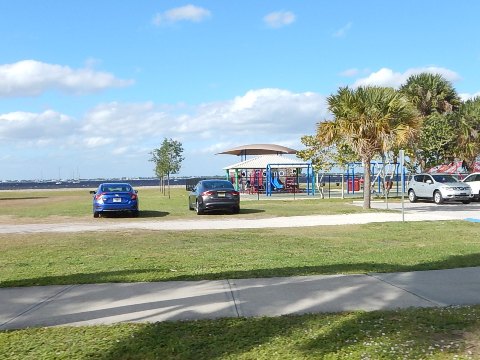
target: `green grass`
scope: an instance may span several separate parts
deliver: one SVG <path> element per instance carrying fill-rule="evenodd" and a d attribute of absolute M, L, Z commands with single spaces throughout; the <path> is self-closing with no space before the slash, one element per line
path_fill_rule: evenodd
<path fill-rule="evenodd" d="M 56 234 L 51 233 L 0 235 L 0 287 L 61 284 L 172 280 L 188 280 L 352 273 L 404 271 L 480 266 L 479 224 L 459 221 L 396 223 L 303 228 L 214 231 L 123 231 Z M 466 307 L 303 315 L 268 318 L 245 318 L 142 324 L 119 324 L 111 326 L 37 328 L 0 332 L 0 359 L 210 359 L 480 359 L 480 306 Z M 1 192 L 0 197 L 0 220 L 4 223 L 46 221 L 137 221 L 132 219 L 92 219 L 88 190 L 43 192 Z M 242 202 L 241 218 L 363 212 L 361 208 L 350 205 L 344 200 L 314 200 L 290 201 L 253 200 Z M 198 218 L 187 209 L 186 191 L 175 189 L 170 200 L 155 189 L 141 189 L 142 219 L 161 221 L 165 219 Z"/>
<path fill-rule="evenodd" d="M 140 359 L 189 359 L 196 360 L 209 359 L 254 359 L 258 360 L 285 359 L 291 360 L 304 359 L 478 359 L 480 355 L 480 306 L 475 307 L 418 309 L 395 311 L 353 312 L 338 314 L 321 314 L 270 318 L 226 319 L 183 322 L 169 322 L 150 324 L 121 324 L 110 326 L 44 328 L 0 332 L 0 358 L 12 360 L 45 359 L 100 359 L 107 360 Z"/>
<path fill-rule="evenodd" d="M 92 199 L 88 189 L 76 190 L 50 191 L 22 191 L 0 192 L 0 216 L 9 216 L 15 218 L 47 219 L 51 217 L 59 217 L 90 218 L 92 214 Z M 242 210 L 240 216 L 246 218 L 322 214 L 358 213 L 363 211 L 360 207 L 351 205 L 351 199 L 347 200 L 335 199 L 323 200 L 318 198 L 312 199 L 299 199 L 293 200 L 293 194 L 287 194 L 288 200 L 268 200 L 262 195 L 263 200 L 256 199 L 241 201 Z M 155 218 L 162 219 L 197 218 L 195 212 L 188 210 L 188 192 L 181 188 L 171 188 L 171 198 L 162 194 L 158 188 L 143 188 L 139 190 L 140 206 L 140 218 L 149 219 Z M 229 215 L 219 215 L 224 217 Z"/>
<path fill-rule="evenodd" d="M 63 284 L 117 282 L 241 278 L 346 273 L 389 272 L 480 266 L 479 224 L 460 221 L 434 222 L 394 223 L 380 223 L 361 225 L 246 230 L 176 231 L 133 231 L 71 233 L 17 234 L 0 235 L 0 269 L 0 287 Z"/>

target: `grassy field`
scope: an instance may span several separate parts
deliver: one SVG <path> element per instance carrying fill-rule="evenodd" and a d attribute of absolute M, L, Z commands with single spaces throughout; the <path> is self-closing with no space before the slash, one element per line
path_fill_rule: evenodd
<path fill-rule="evenodd" d="M 37 285 L 141 281 L 214 279 L 348 273 L 382 272 L 439 269 L 480 265 L 480 235 L 477 223 L 451 221 L 445 222 L 398 223 L 284 229 L 209 231 L 115 231 L 106 233 L 30 234 L 0 235 L 0 287 Z M 13 359 L 388 359 L 480 359 L 480 306 L 438 309 L 416 309 L 380 312 L 358 312 L 246 319 L 234 319 L 146 324 L 121 324 L 110 326 L 44 328 L 0 332 L 0 358 Z M 93 219 L 90 210 L 90 196 L 86 190 L 40 192 L 0 192 L 0 223 L 48 221 L 137 221 L 123 218 Z M 254 200 L 243 203 L 241 217 L 248 218 L 310 214 L 331 214 L 361 212 L 361 208 L 352 206 L 345 200 L 316 200 L 287 201 Z M 196 215 L 187 208 L 185 191 L 175 190 L 170 201 L 154 189 L 141 189 L 143 219 L 197 219 Z"/>
<path fill-rule="evenodd" d="M 88 219 L 92 218 L 92 198 L 88 189 L 79 190 L 43 191 L 8 191 L 0 192 L 0 222 L 25 221 L 33 222 L 49 220 L 58 221 L 62 219 L 71 220 Z M 286 194 L 287 200 L 277 200 L 267 199 L 262 194 L 262 200 L 256 200 L 255 195 L 249 200 L 242 201 L 240 217 L 249 218 L 319 214 L 344 214 L 362 212 L 361 208 L 351 205 L 351 200 L 333 199 L 328 200 L 299 198 L 299 196 L 293 201 L 293 194 Z M 140 219 L 150 219 L 154 218 L 163 219 L 196 218 L 195 212 L 188 210 L 188 192 L 181 188 L 172 188 L 170 199 L 161 193 L 158 188 L 143 188 L 139 190 L 140 206 Z M 227 217 L 232 215 L 214 215 L 218 217 Z"/>
<path fill-rule="evenodd" d="M 71 233 L 16 234 L 0 235 L 0 268 L 0 287 L 85 283 L 216 279 L 347 273 L 386 272 L 438 269 L 480 265 L 480 244 L 478 235 L 478 224 L 459 221 L 451 222 L 379 223 L 363 225 L 333 226 L 299 228 L 184 231 L 130 231 Z"/>

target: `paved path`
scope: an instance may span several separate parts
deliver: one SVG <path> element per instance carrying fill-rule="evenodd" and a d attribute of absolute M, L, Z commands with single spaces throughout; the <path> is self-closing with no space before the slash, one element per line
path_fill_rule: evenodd
<path fill-rule="evenodd" d="M 213 281 L 181 281 L 146 283 L 126 283 L 7 288 L 0 289 L 0 330 L 44 326 L 73 325 L 73 326 L 107 324 L 123 322 L 154 322 L 172 320 L 212 319 L 224 317 L 248 317 L 359 310 L 371 310 L 477 304 L 480 300 L 480 268 L 457 269 L 415 272 L 356 275 L 333 275 L 278 278 L 236 279 Z"/>

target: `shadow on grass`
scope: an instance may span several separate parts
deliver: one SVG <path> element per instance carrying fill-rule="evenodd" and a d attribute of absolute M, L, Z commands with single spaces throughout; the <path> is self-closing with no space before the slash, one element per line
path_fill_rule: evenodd
<path fill-rule="evenodd" d="M 212 280 L 239 279 L 321 275 L 382 273 L 437 270 L 480 266 L 480 253 L 451 256 L 445 260 L 408 265 L 403 265 L 384 263 L 368 263 L 338 264 L 311 266 L 245 270 L 234 270 L 211 273 L 206 272 L 197 274 L 176 275 L 167 269 L 150 268 L 122 270 L 103 272 L 83 273 L 55 276 L 49 276 L 25 279 L 9 280 L 0 282 L 0 287 L 17 287 L 42 285 L 59 285 L 82 284 L 132 282 L 145 281 L 149 282 L 160 281 L 189 281 Z"/>
<path fill-rule="evenodd" d="M 415 359 L 425 358 L 426 353 L 441 355 L 463 354 L 458 349 L 465 343 L 464 334 L 477 328 L 479 324 L 477 317 L 461 315 L 462 309 L 456 309 L 446 312 L 436 309 L 409 309 L 401 312 L 389 311 L 360 312 L 339 314 L 324 314 L 253 318 L 206 320 L 191 322 L 167 322 L 143 325 L 119 340 L 105 354 L 91 353 L 105 360 L 136 358 L 141 353 L 142 358 L 175 359 L 216 359 L 244 357 L 249 359 L 262 358 L 288 359 L 355 358 L 383 358 L 387 359 L 404 358 Z M 474 314 L 479 310 L 469 309 Z"/>
<path fill-rule="evenodd" d="M 154 218 L 165 217 L 169 215 L 170 214 L 169 212 L 150 210 L 141 210 L 139 213 L 139 217 L 142 218 Z"/>
<path fill-rule="evenodd" d="M 171 213 L 167 212 L 158 211 L 150 210 L 140 210 L 138 214 L 138 218 L 158 218 L 167 216 Z M 129 218 L 133 217 L 132 213 L 128 211 L 114 211 L 110 212 L 105 212 L 101 214 L 102 219 L 103 218 Z"/>
<path fill-rule="evenodd" d="M 238 215 L 226 210 L 210 210 L 203 213 L 204 216 L 213 215 L 234 215 L 232 216 Z M 266 211 L 262 209 L 249 209 L 241 208 L 239 213 L 240 215 L 245 214 L 250 214 L 263 213 Z"/>
<path fill-rule="evenodd" d="M 240 214 L 249 214 L 262 213 L 266 211 L 262 209 L 255 209 L 243 208 L 240 210 Z"/>

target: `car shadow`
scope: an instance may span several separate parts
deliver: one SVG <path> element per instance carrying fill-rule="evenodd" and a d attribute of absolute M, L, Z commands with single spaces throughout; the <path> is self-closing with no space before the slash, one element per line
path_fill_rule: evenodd
<path fill-rule="evenodd" d="M 266 211 L 262 209 L 247 209 L 243 208 L 240 210 L 240 214 L 249 214 L 262 213 Z"/>
<path fill-rule="evenodd" d="M 154 218 L 165 217 L 169 215 L 170 214 L 169 212 L 150 210 L 144 210 L 139 212 L 139 217 L 142 218 Z"/>
<path fill-rule="evenodd" d="M 140 210 L 137 217 L 134 218 L 156 218 L 168 216 L 171 213 L 167 212 L 158 211 L 150 210 Z M 104 212 L 106 213 L 102 213 L 101 217 L 104 218 L 132 218 L 132 214 L 128 212 Z"/>
<path fill-rule="evenodd" d="M 205 212 L 204 215 L 239 215 L 252 214 L 265 212 L 265 210 L 259 209 L 247 209 L 241 208 L 239 214 L 234 214 L 230 211 L 220 210 L 210 210 Z"/>

